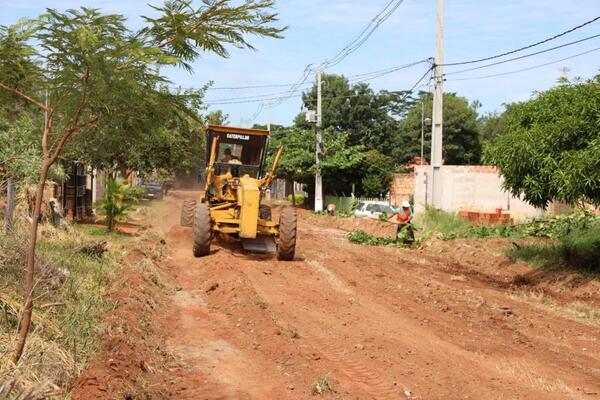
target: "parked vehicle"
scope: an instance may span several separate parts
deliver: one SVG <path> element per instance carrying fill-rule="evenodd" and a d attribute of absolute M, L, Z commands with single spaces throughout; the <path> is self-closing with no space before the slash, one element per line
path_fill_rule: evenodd
<path fill-rule="evenodd" d="M 140 187 L 146 190 L 142 197 L 143 199 L 154 200 L 161 200 L 163 197 L 163 189 L 161 184 L 148 182 L 143 182 Z"/>
<path fill-rule="evenodd" d="M 370 201 L 360 201 L 357 205 L 354 213 L 355 217 L 360 217 L 379 218 L 382 214 L 386 214 L 387 216 L 391 216 L 398 211 L 386 202 Z"/>

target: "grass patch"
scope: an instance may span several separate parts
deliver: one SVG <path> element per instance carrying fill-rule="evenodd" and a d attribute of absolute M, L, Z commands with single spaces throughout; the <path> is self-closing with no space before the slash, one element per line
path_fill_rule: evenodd
<path fill-rule="evenodd" d="M 127 240 L 123 235 L 100 235 L 96 227 L 77 225 L 66 230 L 53 228 L 45 225 L 41 229 L 38 242 L 36 268 L 36 284 L 34 294 L 34 315 L 31 330 L 23 357 L 16 367 L 11 360 L 23 300 L 21 295 L 25 254 L 25 242 L 22 232 L 13 237 L 0 236 L 0 375 L 4 379 L 19 378 L 15 392 L 40 385 L 48 381 L 56 388 L 56 395 L 49 398 L 64 398 L 76 377 L 81 374 L 91 358 L 101 347 L 100 340 L 103 316 L 113 308 L 106 300 L 107 292 L 116 272 L 115 266 L 119 264 L 120 246 L 126 246 Z M 78 252 L 79 245 L 100 237 L 108 241 L 110 250 L 102 258 Z"/>
<path fill-rule="evenodd" d="M 473 224 L 463 218 L 442 210 L 430 208 L 415 221 L 422 233 L 421 238 L 435 237 L 444 240 L 471 238 L 482 238 L 496 236 L 505 237 L 520 238 L 529 236 L 522 225 L 503 225 Z"/>
<path fill-rule="evenodd" d="M 330 384 L 328 375 L 324 375 L 319 378 L 319 379 L 313 386 L 313 387 L 312 391 L 314 395 L 321 395 L 333 390 L 332 389 L 331 384 Z"/>
<path fill-rule="evenodd" d="M 517 247 L 513 246 L 505 251 L 505 254 L 513 260 L 523 260 L 537 267 L 550 269 L 563 267 L 564 263 L 561 257 L 561 252 L 558 246 L 549 244 L 537 244 L 533 245 L 521 246 Z"/>
<path fill-rule="evenodd" d="M 553 244 L 540 244 L 525 246 L 514 246 L 505 252 L 512 260 L 524 260 L 536 266 L 544 268 L 570 268 L 596 274 L 600 272 L 600 224 L 594 224 L 591 226 L 573 228 L 570 232 L 559 238 L 557 242 Z"/>

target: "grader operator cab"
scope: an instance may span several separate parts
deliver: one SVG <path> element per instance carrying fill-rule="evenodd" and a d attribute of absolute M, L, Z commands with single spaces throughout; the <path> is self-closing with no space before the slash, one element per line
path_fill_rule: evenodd
<path fill-rule="evenodd" d="M 295 251 L 297 215 L 294 207 L 282 207 L 278 222 L 272 221 L 271 208 L 263 202 L 265 192 L 270 186 L 283 150 L 279 147 L 270 170 L 264 171 L 264 165 L 267 154 L 269 131 L 265 130 L 239 128 L 215 125 L 207 125 L 207 163 L 204 193 L 199 203 L 187 201 L 183 205 L 181 219 L 182 225 L 193 226 L 193 253 L 197 258 L 210 254 L 210 244 L 215 234 L 223 234 L 240 238 L 245 249 L 257 251 L 276 251 L 279 260 L 293 260 Z"/>

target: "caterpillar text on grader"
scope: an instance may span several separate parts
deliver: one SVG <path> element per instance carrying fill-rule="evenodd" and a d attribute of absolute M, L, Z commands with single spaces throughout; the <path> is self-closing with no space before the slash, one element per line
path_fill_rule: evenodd
<path fill-rule="evenodd" d="M 209 255 L 211 241 L 216 233 L 239 237 L 245 249 L 257 251 L 276 251 L 279 260 L 293 260 L 295 251 L 297 228 L 297 217 L 295 207 L 282 207 L 278 223 L 271 220 L 271 207 L 262 203 L 265 192 L 272 182 L 283 148 L 279 148 L 270 169 L 265 172 L 264 168 L 270 131 L 264 130 L 239 128 L 215 125 L 207 125 L 207 161 L 206 178 L 204 194 L 199 203 L 188 201 L 184 202 L 180 222 L 185 226 L 193 225 L 193 252 L 196 257 Z"/>

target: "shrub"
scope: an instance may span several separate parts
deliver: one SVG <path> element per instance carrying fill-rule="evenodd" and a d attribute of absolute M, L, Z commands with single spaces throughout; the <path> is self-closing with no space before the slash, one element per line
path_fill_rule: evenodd
<path fill-rule="evenodd" d="M 303 195 L 299 194 L 295 194 L 294 196 L 295 200 L 295 205 L 303 205 L 305 201 L 305 197 Z M 292 196 L 292 194 L 289 194 L 288 197 L 288 201 L 291 201 L 289 202 L 294 203 Z"/>
<path fill-rule="evenodd" d="M 526 225 L 526 233 L 532 236 L 546 237 L 557 240 L 561 238 L 569 235 L 571 231 L 578 230 L 584 230 L 594 225 L 600 224 L 600 216 L 594 214 L 589 210 L 579 210 L 572 213 L 535 219 Z"/>
<path fill-rule="evenodd" d="M 127 211 L 132 207 L 133 203 L 139 200 L 144 191 L 142 188 L 130 187 L 118 180 L 109 177 L 106 181 L 106 190 L 104 199 L 99 203 L 101 214 L 105 215 L 109 232 L 115 228 L 117 222 L 127 216 Z"/>
<path fill-rule="evenodd" d="M 588 270 L 600 271 L 600 222 L 591 226 L 584 228 L 579 227 L 572 230 L 566 235 L 560 239 L 560 247 L 561 253 L 566 263 L 572 266 Z"/>
<path fill-rule="evenodd" d="M 354 230 L 356 231 L 349 232 L 347 236 L 350 241 L 354 243 L 370 245 L 379 246 L 385 246 L 396 243 L 396 239 L 388 236 L 384 237 L 376 237 L 371 235 L 366 232 L 359 230 Z"/>

